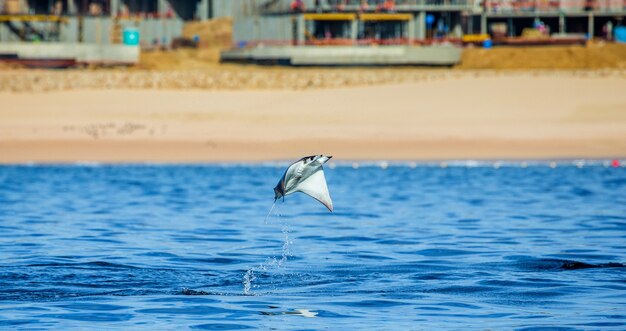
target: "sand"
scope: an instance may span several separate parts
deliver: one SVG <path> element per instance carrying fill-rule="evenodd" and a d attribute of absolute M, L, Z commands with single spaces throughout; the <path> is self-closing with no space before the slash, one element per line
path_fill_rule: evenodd
<path fill-rule="evenodd" d="M 462 70 L 489 69 L 496 70 L 588 70 L 609 69 L 626 70 L 626 44 L 595 42 L 584 46 L 577 45 L 569 46 L 551 46 L 539 47 L 535 46 L 523 47 L 506 47 L 500 46 L 489 49 L 467 47 L 463 51 L 461 63 L 453 69 Z M 227 48 L 223 40 L 215 37 L 215 41 L 200 49 L 181 49 L 174 51 L 155 51 L 142 53 L 141 61 L 137 69 L 182 71 L 189 70 L 221 70 L 226 71 L 230 68 L 251 72 L 255 72 L 254 68 L 284 72 L 290 72 L 281 67 L 267 68 L 258 68 L 251 66 L 219 66 L 219 53 L 223 48 Z M 403 71 L 415 71 L 415 68 L 403 68 Z M 364 71 L 371 72 L 371 68 Z"/>
<path fill-rule="evenodd" d="M 516 72 L 491 70 L 459 70 L 437 69 L 401 68 L 298 68 L 214 65 L 197 58 L 191 58 L 184 61 L 206 67 L 195 70 L 125 70 L 121 69 L 105 70 L 68 70 L 64 71 L 44 70 L 0 70 L 0 91 L 27 92 L 96 89 L 139 89 L 188 90 L 192 89 L 213 90 L 309 90 L 350 87 L 375 86 L 390 84 L 425 82 L 454 79 L 461 77 L 488 77 L 496 75 L 516 75 Z M 525 70 L 518 74 L 542 77 L 547 76 L 566 77 L 615 78 L 626 78 L 626 70 L 607 69 L 597 70 Z"/>
<path fill-rule="evenodd" d="M 576 45 L 570 46 L 551 46 L 539 47 L 535 46 L 523 47 L 505 47 L 499 46 L 491 49 L 475 48 L 464 48 L 461 64 L 456 69 L 530 70 L 553 69 L 567 70 L 576 69 L 604 69 L 609 68 L 626 70 L 626 44 L 598 42 L 591 42 L 585 46 Z"/>
<path fill-rule="evenodd" d="M 80 161 L 135 162 L 151 161 L 160 162 L 252 161 L 293 159 L 303 155 L 321 153 L 333 155 L 339 160 L 537 159 L 550 158 L 613 158 L 626 156 L 626 78 L 618 75 L 564 74 L 540 75 L 525 72 L 476 74 L 470 73 L 443 76 L 436 79 L 353 87 L 299 90 L 245 90 L 101 89 L 19 93 L 4 91 L 0 95 L 0 162 L 71 162 Z"/>
<path fill-rule="evenodd" d="M 226 48 L 232 46 L 232 32 L 233 28 L 232 23 L 232 18 L 226 17 L 216 18 L 205 21 L 193 21 L 184 24 L 182 36 L 185 38 L 191 39 L 198 38 L 198 48 Z"/>
<path fill-rule="evenodd" d="M 338 69 L 302 68 L 298 69 L 276 68 L 266 68 L 251 66 L 221 66 L 213 68 L 209 67 L 197 70 L 76 70 L 62 71 L 40 70 L 0 70 L 0 91 L 26 92 L 83 89 L 198 89 L 221 90 L 280 89 L 297 90 L 372 85 L 439 79 L 454 75 L 452 71 L 443 70 L 395 69 L 380 68 L 376 69 Z M 599 71 L 591 73 L 583 73 L 593 75 L 611 75 L 626 76 L 626 71 Z M 186 62 L 196 62 L 200 65 L 211 66 L 199 59 L 190 59 Z"/>

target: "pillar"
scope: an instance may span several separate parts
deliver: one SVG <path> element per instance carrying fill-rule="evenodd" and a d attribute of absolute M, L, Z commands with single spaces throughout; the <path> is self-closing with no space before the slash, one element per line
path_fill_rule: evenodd
<path fill-rule="evenodd" d="M 482 34 L 487 34 L 487 17 L 485 13 L 482 13 L 481 15 L 480 32 Z"/>
<path fill-rule="evenodd" d="M 407 23 L 407 32 L 408 32 L 407 36 L 409 43 L 409 45 L 412 45 L 414 40 L 416 39 L 416 17 L 414 14 L 411 19 Z"/>
<path fill-rule="evenodd" d="M 353 44 L 357 44 L 358 35 L 359 21 L 356 19 L 355 19 L 351 21 L 351 35 L 350 33 L 351 39 Z"/>
<path fill-rule="evenodd" d="M 157 10 L 159 14 L 160 17 L 165 17 L 165 16 L 167 12 L 168 5 L 166 0 L 158 0 L 157 3 Z"/>
<path fill-rule="evenodd" d="M 589 14 L 589 18 L 587 21 L 587 34 L 589 35 L 589 39 L 593 39 L 593 33 L 594 35 L 593 26 L 593 13 L 590 12 Z"/>
<path fill-rule="evenodd" d="M 297 30 L 297 45 L 304 45 L 305 43 L 305 36 L 306 22 L 303 14 L 299 14 L 296 18 L 296 23 L 297 27 L 296 32 Z"/>
<path fill-rule="evenodd" d="M 110 16 L 114 18 L 118 16 L 120 6 L 119 5 L 119 0 L 110 0 Z"/>
<path fill-rule="evenodd" d="M 427 39 L 426 38 L 426 12 L 422 11 L 420 11 L 416 17 L 415 28 L 415 35 L 416 39 L 421 40 Z"/>
<path fill-rule="evenodd" d="M 197 11 L 196 15 L 199 19 L 203 21 L 208 19 L 209 5 L 209 1 L 207 0 L 201 0 L 197 7 L 198 13 Z"/>
<path fill-rule="evenodd" d="M 68 8 L 67 9 L 68 14 L 73 15 L 77 15 L 78 13 L 76 4 L 76 0 L 68 0 L 67 3 Z"/>
<path fill-rule="evenodd" d="M 159 17 L 160 25 L 159 31 L 157 36 L 159 45 L 163 47 L 167 47 L 171 41 L 167 37 L 167 23 L 166 17 L 168 6 L 167 0 L 157 0 L 157 9 Z"/>
<path fill-rule="evenodd" d="M 564 34 L 566 32 L 565 19 L 564 15 L 562 14 L 560 14 L 559 17 L 559 32 L 560 34 Z"/>
<path fill-rule="evenodd" d="M 514 37 L 516 33 L 515 29 L 514 28 L 513 21 L 511 17 L 510 16 L 507 20 L 507 33 L 508 37 Z"/>

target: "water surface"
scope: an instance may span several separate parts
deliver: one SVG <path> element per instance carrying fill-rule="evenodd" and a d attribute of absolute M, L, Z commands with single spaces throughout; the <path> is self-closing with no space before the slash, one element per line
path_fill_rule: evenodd
<path fill-rule="evenodd" d="M 299 193 L 288 197 L 278 205 L 276 214 L 263 222 L 274 198 L 272 189 L 282 174 L 285 164 L 248 166 L 230 165 L 183 166 L 0 166 L 0 328 L 67 329 L 187 329 L 234 330 L 254 328 L 303 329 L 543 329 L 626 329 L 626 224 L 626 168 L 609 168 L 601 163 L 580 165 L 562 163 L 553 168 L 545 164 L 486 164 L 462 163 L 445 167 L 409 164 L 364 164 L 356 169 L 348 164 L 325 169 L 336 211 L 331 214 L 321 204 Z"/>

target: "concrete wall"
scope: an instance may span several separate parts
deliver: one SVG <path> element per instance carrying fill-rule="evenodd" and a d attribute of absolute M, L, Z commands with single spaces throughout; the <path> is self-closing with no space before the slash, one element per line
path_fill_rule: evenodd
<path fill-rule="evenodd" d="M 209 10 L 211 18 L 224 17 L 229 17 L 233 16 L 233 13 L 235 1 L 231 0 L 210 0 L 209 4 L 210 8 Z"/>
<path fill-rule="evenodd" d="M 121 27 L 118 33 L 122 33 L 124 27 L 134 27 L 140 29 L 140 43 L 142 47 L 150 47 L 156 45 L 168 45 L 172 42 L 174 38 L 181 36 L 184 23 L 181 19 L 173 18 L 167 19 L 148 18 L 137 21 L 130 19 L 123 19 L 118 21 Z M 112 40 L 113 26 L 113 21 L 109 18 L 85 18 L 83 25 L 83 41 L 90 43 L 110 44 Z"/>
<path fill-rule="evenodd" d="M 122 34 L 124 27 L 135 27 L 140 29 L 140 43 L 142 47 L 151 47 L 156 44 L 161 45 L 169 45 L 173 39 L 182 35 L 184 21 L 176 18 L 167 19 L 149 18 L 140 20 L 124 19 L 119 20 L 120 29 L 115 32 L 113 19 L 109 17 L 84 17 L 82 23 L 82 41 L 86 43 L 102 44 L 107 45 L 112 43 L 114 39 L 112 33 L 118 33 Z M 68 43 L 80 41 L 80 19 L 76 17 L 69 17 L 67 23 L 60 24 L 59 35 L 59 40 L 48 40 L 51 42 L 55 41 Z M 15 35 L 4 25 L 0 23 L 0 42 L 18 42 L 21 40 Z M 40 28 L 54 23 L 34 22 L 31 24 L 36 28 Z M 120 35 L 117 39 L 121 41 L 123 37 Z M 22 24 L 17 21 L 16 25 Z"/>
<path fill-rule="evenodd" d="M 140 32 L 140 43 L 143 48 L 148 48 L 157 45 L 169 45 L 173 40 L 173 39 L 181 36 L 184 24 L 184 21 L 180 19 L 169 19 L 165 20 L 157 19 L 144 19 L 137 23 L 133 21 L 121 21 L 122 26 L 133 26 L 139 28 Z"/>
<path fill-rule="evenodd" d="M 7 27 L 3 24 L 1 25 L 0 26 L 0 42 L 15 42 L 21 40 L 11 32 L 8 27 Z"/>
<path fill-rule="evenodd" d="M 75 59 L 79 62 L 96 63 L 115 63 L 134 64 L 139 61 L 139 47 L 135 46 L 117 45 L 103 45 L 82 43 L 78 44 L 70 43 L 56 43 L 52 42 L 44 43 L 14 43 L 4 42 L 0 44 L 0 53 L 15 53 L 21 58 L 40 59 L 53 58 L 71 58 Z"/>
<path fill-rule="evenodd" d="M 267 0 L 230 0 L 231 11 L 233 19 L 233 40 L 235 44 L 243 42 L 262 41 L 289 42 L 293 40 L 293 15 L 262 15 L 262 5 L 268 2 Z"/>
<path fill-rule="evenodd" d="M 111 44 L 111 34 L 113 26 L 112 21 L 109 17 L 84 17 L 83 20 L 83 29 L 82 34 L 83 38 L 83 42 L 101 44 Z"/>
<path fill-rule="evenodd" d="M 222 52 L 221 57 L 222 61 L 235 61 L 269 63 L 281 63 L 299 66 L 320 65 L 324 66 L 345 65 L 439 65 L 447 66 L 459 63 L 461 56 L 462 48 L 453 46 L 424 46 L 420 47 L 402 46 L 391 46 L 371 47 L 349 46 L 320 47 L 312 46 L 282 46 L 280 47 L 264 47 L 237 49 Z"/>
<path fill-rule="evenodd" d="M 53 40 L 63 34 L 63 24 L 59 25 L 53 22 L 30 22 L 29 25 L 43 34 L 43 38 L 37 37 L 38 40 L 44 39 L 45 40 Z M 11 30 L 4 24 L 0 23 L 0 41 L 20 41 L 20 38 L 11 32 Z M 13 26 L 19 29 L 23 29 L 25 23 L 17 21 L 19 22 L 13 22 Z"/>
<path fill-rule="evenodd" d="M 61 32 L 59 41 L 64 42 L 79 42 L 79 23 L 77 18 L 70 18 L 66 24 L 61 24 Z"/>

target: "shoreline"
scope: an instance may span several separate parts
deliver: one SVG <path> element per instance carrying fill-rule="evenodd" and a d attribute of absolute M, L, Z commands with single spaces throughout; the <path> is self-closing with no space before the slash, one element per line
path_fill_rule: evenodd
<path fill-rule="evenodd" d="M 0 164 L 66 164 L 86 162 L 109 164 L 130 164 L 153 163 L 177 164 L 228 163 L 246 163 L 279 162 L 298 159 L 303 156 L 323 153 L 333 155 L 336 162 L 376 162 L 380 161 L 429 163 L 436 162 L 471 161 L 498 162 L 600 160 L 626 159 L 626 153 L 616 154 L 609 152 L 589 150 L 580 154 L 580 144 L 589 144 L 589 141 L 538 141 L 534 142 L 488 141 L 435 141 L 382 143 L 376 146 L 355 142 L 322 142 L 334 146 L 330 148 L 311 148 L 309 143 L 306 151 L 298 152 L 302 144 L 291 141 L 279 143 L 262 144 L 248 143 L 218 143 L 212 147 L 203 142 L 103 141 L 98 142 L 70 141 L 2 141 L 0 145 Z M 428 148 L 428 152 L 411 152 L 411 148 Z M 623 151 L 626 146 L 626 142 L 616 147 Z M 514 152 L 509 152 L 512 144 L 515 148 Z M 386 152 L 391 145 L 396 147 Z M 255 153 L 248 153 L 252 147 Z"/>

